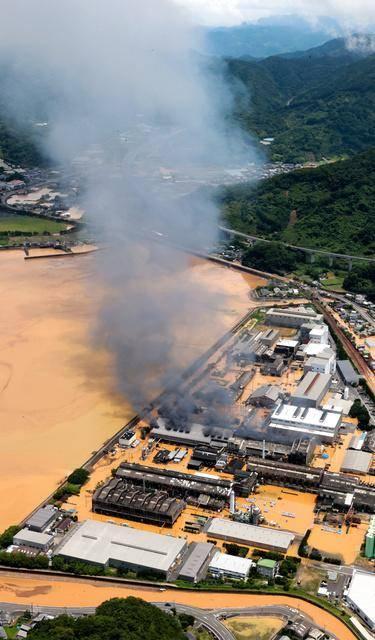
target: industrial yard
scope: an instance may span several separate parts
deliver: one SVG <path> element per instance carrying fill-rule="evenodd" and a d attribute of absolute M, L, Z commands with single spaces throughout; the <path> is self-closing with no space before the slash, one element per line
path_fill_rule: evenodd
<path fill-rule="evenodd" d="M 313 561 L 350 565 L 359 559 L 366 537 L 366 558 L 360 558 L 365 569 L 370 569 L 374 554 L 370 521 L 375 501 L 373 455 L 366 436 L 349 413 L 356 395 L 336 370 L 336 348 L 322 317 L 312 306 L 266 307 L 249 312 L 183 374 L 174 387 L 166 390 L 138 416 L 125 425 L 90 466 L 79 490 L 67 491 L 72 479 L 53 496 L 51 503 L 36 511 L 15 535 L 10 550 L 35 556 L 46 555 L 57 570 L 72 571 L 74 567 L 94 567 L 95 571 L 189 583 L 239 582 L 260 587 L 274 582 L 297 585 L 295 573 L 302 554 L 304 564 Z M 279 573 L 286 557 L 290 562 L 287 574 Z"/>
<path fill-rule="evenodd" d="M 276 308 L 249 316 L 235 334 L 231 336 L 194 371 L 181 385 L 184 401 L 180 401 L 181 391 L 164 395 L 158 409 L 152 409 L 121 436 L 118 442 L 92 469 L 90 478 L 79 495 L 70 497 L 61 507 L 83 521 L 87 519 L 122 524 L 156 533 L 163 533 L 184 539 L 189 543 L 213 541 L 211 523 L 220 518 L 292 535 L 288 544 L 279 549 L 290 555 L 297 555 L 299 542 L 310 529 L 309 546 L 324 556 L 337 558 L 347 564 L 354 562 L 360 552 L 374 505 L 375 483 L 369 468 L 365 474 L 350 468 L 345 471 L 345 460 L 350 459 L 354 465 L 358 457 L 353 446 L 364 448 L 365 440 L 349 413 L 352 391 L 346 387 L 335 372 L 335 350 L 323 321 L 311 307 L 284 309 Z M 229 541 L 245 544 L 250 552 L 263 544 L 256 540 L 226 533 L 215 537 L 215 545 L 220 548 Z M 281 358 L 283 371 L 272 376 L 264 367 L 272 365 L 272 358 Z M 278 549 L 275 536 L 273 543 L 262 548 Z M 224 424 L 220 429 L 211 423 L 213 419 Z M 204 405 L 197 409 L 197 399 Z M 309 327 L 313 337 L 308 341 Z M 203 409 L 209 399 L 209 409 Z"/>

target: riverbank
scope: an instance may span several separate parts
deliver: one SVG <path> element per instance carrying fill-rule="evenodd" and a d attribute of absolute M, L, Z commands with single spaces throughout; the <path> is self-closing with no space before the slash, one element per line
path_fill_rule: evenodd
<path fill-rule="evenodd" d="M 188 591 L 167 589 L 161 592 L 159 588 L 145 587 L 136 587 L 124 585 L 106 585 L 97 580 L 84 580 L 77 578 L 35 576 L 31 577 L 9 573 L 2 571 L 0 577 L 0 601 L 6 602 L 44 606 L 79 607 L 93 607 L 110 598 L 131 596 L 138 597 L 150 602 L 174 602 L 190 606 L 211 609 L 258 607 L 284 605 L 299 610 L 312 618 L 320 626 L 341 640 L 357 640 L 355 635 L 345 624 L 330 613 L 311 603 L 304 600 L 285 595 L 269 595 L 238 593 L 203 592 L 198 590 Z"/>

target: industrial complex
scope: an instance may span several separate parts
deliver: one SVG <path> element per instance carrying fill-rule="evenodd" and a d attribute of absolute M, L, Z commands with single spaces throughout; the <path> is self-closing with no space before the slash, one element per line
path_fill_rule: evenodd
<path fill-rule="evenodd" d="M 374 451 L 370 434 L 358 431 L 357 422 L 349 414 L 357 395 L 355 380 L 344 362 L 336 363 L 336 345 L 321 315 L 310 305 L 294 307 L 267 308 L 255 318 L 249 315 L 180 379 L 178 386 L 165 392 L 141 414 L 124 427 L 104 453 L 106 464 L 93 466 L 90 479 L 77 496 L 63 498 L 56 504 L 47 504 L 29 517 L 15 537 L 11 548 L 31 555 L 43 554 L 66 563 L 83 563 L 106 570 L 116 570 L 163 580 L 191 583 L 260 580 L 266 582 L 285 579 L 279 572 L 281 558 L 297 558 L 304 540 L 304 558 L 319 558 L 329 563 L 353 563 L 361 552 L 367 571 L 355 571 L 346 594 L 346 603 L 371 630 L 374 626 L 367 593 L 373 589 L 371 565 L 375 557 L 374 534 L 375 488 Z"/>

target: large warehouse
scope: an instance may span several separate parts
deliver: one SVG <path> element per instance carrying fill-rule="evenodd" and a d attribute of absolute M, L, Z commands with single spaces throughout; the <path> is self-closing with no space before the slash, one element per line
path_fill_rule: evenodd
<path fill-rule="evenodd" d="M 163 491 L 145 491 L 138 487 L 132 485 L 121 478 L 115 477 L 96 490 L 93 496 L 92 503 L 92 508 L 94 512 L 124 518 L 133 519 L 158 525 L 172 526 L 181 514 L 185 507 L 185 503 L 181 500 L 169 496 L 167 492 Z"/>
<path fill-rule="evenodd" d="M 329 389 L 331 381 L 331 376 L 328 374 L 320 373 L 312 371 L 308 371 L 303 378 L 291 396 L 291 403 L 298 406 L 317 408 Z"/>
<path fill-rule="evenodd" d="M 332 442 L 336 436 L 341 423 L 341 413 L 327 411 L 323 411 L 319 409 L 286 404 L 282 404 L 272 413 L 269 426 L 274 430 L 278 430 L 282 433 L 288 433 L 291 437 L 302 436 L 314 437 L 319 439 L 323 442 Z"/>
<path fill-rule="evenodd" d="M 300 306 L 298 307 L 271 308 L 266 313 L 266 324 L 270 325 L 274 325 L 282 327 L 299 328 L 303 324 L 312 322 L 315 324 L 322 322 L 323 318 L 322 314 L 317 314 L 312 308 Z"/>
<path fill-rule="evenodd" d="M 269 528 L 251 525 L 234 521 L 229 519 L 213 518 L 210 523 L 207 530 L 208 537 L 220 539 L 227 541 L 239 543 L 260 548 L 283 552 L 286 552 L 296 536 L 292 532 L 276 530 Z"/>
<path fill-rule="evenodd" d="M 214 544 L 202 542 L 193 543 L 189 549 L 190 553 L 188 557 L 187 557 L 179 571 L 178 577 L 183 580 L 196 583 L 205 577 L 210 559 L 215 550 Z"/>
<path fill-rule="evenodd" d="M 348 604 L 362 619 L 373 632 L 375 629 L 375 609 L 374 605 L 375 601 L 375 574 L 354 570 L 353 575 L 346 597 Z"/>
<path fill-rule="evenodd" d="M 125 568 L 134 571 L 143 571 L 154 572 L 166 576 L 176 563 L 187 546 L 186 540 L 180 538 L 152 533 L 143 530 L 90 520 L 87 520 L 77 526 L 54 554 L 69 560 L 77 560 L 104 567 L 112 566 Z"/>

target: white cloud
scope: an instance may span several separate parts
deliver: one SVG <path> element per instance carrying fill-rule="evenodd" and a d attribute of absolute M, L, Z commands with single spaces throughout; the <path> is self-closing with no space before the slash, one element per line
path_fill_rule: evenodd
<path fill-rule="evenodd" d="M 266 17 L 274 15 L 282 15 L 294 13 L 313 18 L 320 16 L 328 16 L 336 18 L 349 29 L 362 28 L 375 23 L 375 0 L 369 0 L 174 0 L 179 4 L 185 7 L 191 11 L 195 20 L 205 24 L 216 25 L 228 25 L 255 20 L 261 17 Z"/>

